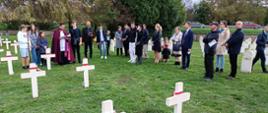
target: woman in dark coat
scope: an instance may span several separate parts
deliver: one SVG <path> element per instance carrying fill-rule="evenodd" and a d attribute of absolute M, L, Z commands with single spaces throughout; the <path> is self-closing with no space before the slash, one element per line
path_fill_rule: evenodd
<path fill-rule="evenodd" d="M 155 31 L 153 35 L 152 42 L 153 40 L 153 45 L 152 50 L 153 48 L 155 58 L 154 62 L 156 63 L 160 63 L 159 62 L 161 58 L 160 54 L 161 50 L 161 42 L 162 32 L 162 28 L 160 24 L 156 24 L 155 27 Z"/>
<path fill-rule="evenodd" d="M 137 28 L 138 32 L 137 33 L 136 48 L 135 51 L 136 49 L 137 60 L 137 64 L 142 64 L 142 60 L 143 50 L 144 39 L 144 35 L 141 25 L 138 25 Z"/>

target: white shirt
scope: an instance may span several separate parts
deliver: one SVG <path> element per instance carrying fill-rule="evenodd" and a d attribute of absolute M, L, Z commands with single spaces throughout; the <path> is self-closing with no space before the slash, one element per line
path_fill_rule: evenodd
<path fill-rule="evenodd" d="M 65 46 L 66 40 L 65 39 L 65 35 L 63 31 L 60 31 L 60 49 L 61 53 L 63 51 L 65 51 Z"/>
<path fill-rule="evenodd" d="M 29 41 L 27 36 L 27 32 L 24 32 L 20 31 L 17 33 L 17 37 L 20 49 L 21 48 L 28 48 L 29 46 L 29 42 L 28 44 Z"/>
<path fill-rule="evenodd" d="M 176 41 L 181 41 L 183 33 L 181 32 L 177 33 L 179 34 L 174 33 L 170 40 L 174 41 L 178 42 Z"/>
<path fill-rule="evenodd" d="M 100 29 L 100 41 L 103 42 L 104 40 L 103 31 L 104 30 Z"/>

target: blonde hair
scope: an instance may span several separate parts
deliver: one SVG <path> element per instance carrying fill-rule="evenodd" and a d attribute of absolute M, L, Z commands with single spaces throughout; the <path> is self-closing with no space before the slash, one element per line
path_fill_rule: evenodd
<path fill-rule="evenodd" d="M 156 29 L 157 27 L 157 31 L 158 29 L 161 33 L 163 31 L 162 27 L 158 22 L 155 26 Z"/>

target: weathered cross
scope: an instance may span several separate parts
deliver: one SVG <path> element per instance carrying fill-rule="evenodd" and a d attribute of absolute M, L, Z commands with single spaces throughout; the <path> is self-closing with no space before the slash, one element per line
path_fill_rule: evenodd
<path fill-rule="evenodd" d="M 85 58 L 83 60 L 83 65 L 79 67 L 76 67 L 76 71 L 83 71 L 84 73 L 84 83 L 83 83 L 85 88 L 89 87 L 89 72 L 90 70 L 94 70 L 95 68 L 95 66 L 94 65 L 90 65 L 88 64 L 88 60 L 89 59 Z"/>
<path fill-rule="evenodd" d="M 13 75 L 14 73 L 12 61 L 14 60 L 18 60 L 18 57 L 12 56 L 11 52 L 9 51 L 7 51 L 6 54 L 6 56 L 1 58 L 1 61 L 7 61 L 8 67 L 8 69 L 9 75 Z"/>
<path fill-rule="evenodd" d="M 6 38 L 5 41 L 2 42 L 6 44 L 6 49 L 9 50 L 9 44 L 12 42 L 10 41 Z"/>
<path fill-rule="evenodd" d="M 10 45 L 14 47 L 15 54 L 19 53 L 18 52 L 18 45 L 19 45 L 17 41 L 15 39 L 12 44 Z"/>
<path fill-rule="evenodd" d="M 182 113 L 182 103 L 189 100 L 190 98 L 190 93 L 186 92 L 183 92 L 183 84 L 182 82 L 178 82 L 177 84 L 176 82 L 175 92 L 174 90 L 173 96 L 166 99 L 166 105 L 170 107 L 173 106 L 174 106 L 174 113 Z"/>
<path fill-rule="evenodd" d="M 51 58 L 55 57 L 55 54 L 51 54 L 51 49 L 49 48 L 46 49 L 46 54 L 42 55 L 41 54 L 41 58 L 42 58 L 46 59 L 46 63 L 48 71 L 49 70 L 51 70 Z"/>
<path fill-rule="evenodd" d="M 111 100 L 105 100 L 107 101 L 103 101 L 102 104 L 102 112 L 100 113 L 116 113 L 116 112 L 113 108 L 113 101 Z M 122 113 L 126 113 L 124 112 L 119 112 Z"/>
<path fill-rule="evenodd" d="M 2 36 L 4 34 L 0 33 L 0 47 L 2 47 L 2 39 L 3 41 Z"/>
<path fill-rule="evenodd" d="M 31 63 L 30 66 L 29 73 L 22 73 L 21 76 L 22 79 L 26 79 L 30 78 L 31 79 L 32 91 L 32 96 L 33 98 L 37 98 L 38 96 L 38 84 L 37 77 L 41 77 L 46 75 L 46 72 L 44 71 L 38 71 L 38 68 L 36 64 L 35 63 Z"/>

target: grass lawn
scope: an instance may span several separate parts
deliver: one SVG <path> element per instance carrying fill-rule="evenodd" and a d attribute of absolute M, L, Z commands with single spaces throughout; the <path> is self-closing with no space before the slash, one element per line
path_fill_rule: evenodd
<path fill-rule="evenodd" d="M 114 106 L 117 111 L 124 111 L 128 113 L 172 113 L 174 109 L 165 106 L 165 99 L 173 93 L 175 82 L 184 81 L 184 90 L 191 93 L 191 99 L 183 105 L 183 113 L 268 113 L 268 75 L 262 74 L 259 63 L 255 66 L 255 70 L 252 74 L 238 73 L 238 78 L 232 81 L 224 79 L 228 75 L 229 69 L 228 57 L 226 63 L 225 72 L 221 74 L 216 74 L 214 80 L 210 82 L 206 82 L 202 79 L 204 71 L 203 60 L 198 42 L 194 42 L 191 66 L 189 71 L 184 71 L 173 65 L 174 58 L 166 64 L 153 64 L 152 53 L 151 58 L 145 61 L 143 65 L 134 65 L 127 63 L 128 58 L 115 56 L 113 52 L 107 61 L 99 60 L 99 51 L 95 48 L 93 60 L 90 60 L 90 64 L 96 65 L 96 69 L 90 73 L 90 77 L 91 87 L 86 89 L 82 87 L 83 73 L 75 71 L 75 67 L 80 64 L 72 64 L 61 66 L 53 64 L 51 71 L 47 71 L 47 76 L 38 78 L 39 90 L 39 98 L 32 100 L 31 93 L 31 83 L 29 79 L 25 80 L 20 79 L 20 73 L 27 71 L 21 68 L 21 61 L 15 61 L 14 64 L 15 75 L 11 76 L 8 75 L 6 63 L 0 63 L 0 113 L 86 113 L 101 113 L 101 101 L 111 98 L 114 102 Z"/>

